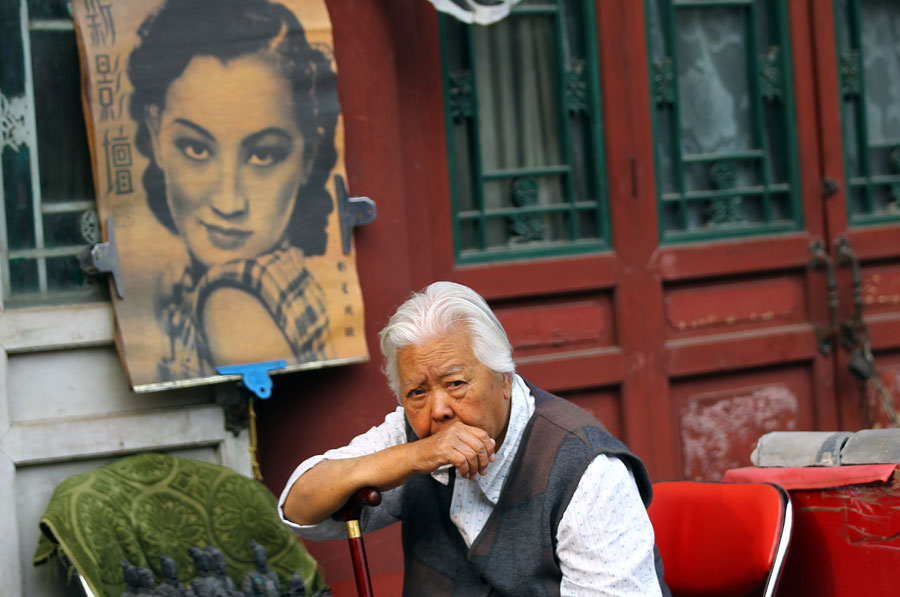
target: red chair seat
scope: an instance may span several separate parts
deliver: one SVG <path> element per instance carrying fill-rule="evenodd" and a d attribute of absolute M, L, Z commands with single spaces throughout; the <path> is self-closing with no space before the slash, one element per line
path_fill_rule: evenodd
<path fill-rule="evenodd" d="M 790 501 L 786 492 L 778 486 L 765 483 L 738 484 L 679 481 L 654 483 L 654 496 L 649 512 L 664 565 L 666 583 L 675 595 L 743 595 L 765 584 L 764 596 L 774 594 L 790 535 L 791 523 Z"/>

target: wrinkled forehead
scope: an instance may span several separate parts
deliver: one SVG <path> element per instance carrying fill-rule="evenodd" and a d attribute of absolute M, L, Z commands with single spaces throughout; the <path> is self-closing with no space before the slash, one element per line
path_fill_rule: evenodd
<path fill-rule="evenodd" d="M 418 375 L 441 375 L 460 371 L 465 368 L 482 365 L 472 350 L 472 344 L 468 333 L 465 329 L 447 334 L 440 334 L 429 338 L 417 344 L 411 344 L 399 349 L 397 353 L 397 362 L 402 382 L 409 375 L 414 373 Z"/>

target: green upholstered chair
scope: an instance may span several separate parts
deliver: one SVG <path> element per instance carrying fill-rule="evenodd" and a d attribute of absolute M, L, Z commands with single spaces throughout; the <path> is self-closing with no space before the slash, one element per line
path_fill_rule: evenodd
<path fill-rule="evenodd" d="M 244 575 L 254 567 L 250 541 L 254 540 L 266 548 L 270 569 L 278 573 L 283 587 L 287 587 L 294 571 L 299 571 L 311 593 L 323 588 L 324 581 L 313 558 L 279 518 L 275 499 L 264 485 L 223 466 L 157 453 L 145 453 L 122 458 L 91 472 L 72 476 L 58 485 L 40 522 L 41 536 L 33 560 L 36 566 L 54 557 L 64 556 L 96 597 L 119 597 L 126 589 L 121 561 L 128 559 L 133 565 L 152 569 L 158 582 L 162 579 L 159 553 L 163 552 L 176 561 L 179 581 L 187 584 L 195 575 L 194 563 L 188 552 L 189 547 L 216 546 L 226 555 L 228 576 L 240 587 Z"/>

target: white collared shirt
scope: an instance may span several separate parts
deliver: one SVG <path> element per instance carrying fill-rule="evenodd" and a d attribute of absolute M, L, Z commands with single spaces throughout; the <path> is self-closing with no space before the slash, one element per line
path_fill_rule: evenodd
<path fill-rule="evenodd" d="M 619 458 L 600 455 L 595 458 L 585 471 L 558 527 L 556 553 L 562 573 L 561 596 L 598 596 L 615 597 L 660 595 L 653 557 L 654 536 L 653 530 L 632 475 Z M 470 480 L 457 476 L 450 507 L 450 517 L 459 530 L 467 546 L 471 545 L 484 526 L 498 500 L 527 423 L 534 411 L 534 398 L 522 378 L 514 375 L 510 419 L 505 440 L 483 476 Z M 344 523 L 328 519 L 317 525 L 297 525 L 284 518 L 282 507 L 292 484 L 305 472 L 323 460 L 363 456 L 407 441 L 405 416 L 402 406 L 387 415 L 384 422 L 352 440 L 350 444 L 310 458 L 299 465 L 289 479 L 279 499 L 279 513 L 283 521 L 305 538 L 316 540 L 346 538 Z M 364 532 L 377 530 L 400 520 L 404 486 L 383 493 L 381 506 L 364 509 L 360 524 Z M 435 479 L 445 485 L 449 482 L 449 471 L 431 473 Z"/>

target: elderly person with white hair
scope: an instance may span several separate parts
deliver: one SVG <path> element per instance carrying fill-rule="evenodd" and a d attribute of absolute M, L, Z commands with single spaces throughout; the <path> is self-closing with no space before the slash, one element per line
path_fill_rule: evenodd
<path fill-rule="evenodd" d="M 437 281 L 403 303 L 380 334 L 387 378 L 401 405 L 379 425 L 356 437 L 348 445 L 308 459 L 293 471 L 278 504 L 282 517 L 298 534 L 313 540 L 345 538 L 343 524 L 329 518 L 358 490 L 372 485 L 384 493 L 381 505 L 364 510 L 360 523 L 364 533 L 401 520 L 405 563 L 404 596 L 505 595 L 515 597 L 560 595 L 649 596 L 669 593 L 662 581 L 662 566 L 655 554 L 653 530 L 645 509 L 651 499 L 651 484 L 642 462 L 587 412 L 532 385 L 516 374 L 507 334 L 482 297 L 463 285 Z"/>

